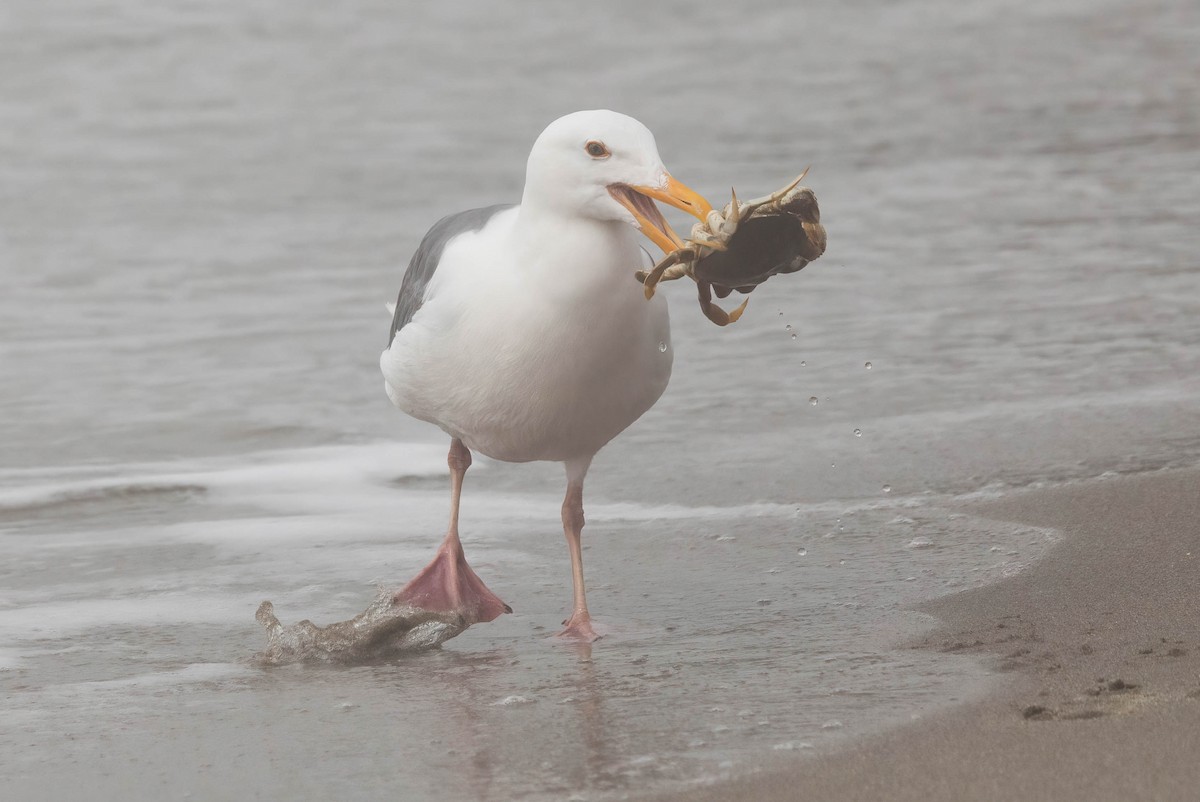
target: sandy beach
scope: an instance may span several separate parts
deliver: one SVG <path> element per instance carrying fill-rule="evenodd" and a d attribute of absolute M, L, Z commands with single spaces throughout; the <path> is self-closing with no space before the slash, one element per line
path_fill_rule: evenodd
<path fill-rule="evenodd" d="M 997 673 L 996 689 L 985 698 L 851 745 L 837 753 L 799 761 L 701 791 L 652 797 L 656 800 L 802 799 L 981 800 L 1191 800 L 1200 788 L 1200 580 L 1200 469 L 1093 480 L 970 506 L 979 515 L 1057 528 L 1066 536 L 1045 559 L 1024 573 L 991 586 L 945 597 L 922 607 L 942 623 L 913 648 L 980 655 Z"/>

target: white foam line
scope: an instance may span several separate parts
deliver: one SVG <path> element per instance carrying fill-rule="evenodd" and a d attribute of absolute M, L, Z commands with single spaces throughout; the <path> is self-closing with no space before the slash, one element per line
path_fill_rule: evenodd
<path fill-rule="evenodd" d="M 181 470 L 181 463 L 146 463 L 123 466 L 122 475 L 33 484 L 0 490 L 0 509 L 29 507 L 87 498 L 108 492 L 181 489 L 198 486 L 219 493 L 228 500 L 253 502 L 287 511 L 340 511 L 373 507 L 396 509 L 397 488 L 388 484 L 396 478 L 447 476 L 442 445 L 418 443 L 374 443 L 355 446 L 333 446 L 251 453 L 240 457 L 201 461 L 193 469 Z M 792 504 L 761 502 L 726 507 L 592 502 L 588 513 L 613 520 L 682 519 L 697 517 L 786 516 L 798 510 L 823 511 L 860 509 L 900 505 L 901 498 Z M 482 509 L 481 499 L 486 499 L 490 518 L 509 513 L 528 514 L 530 504 L 558 507 L 557 495 L 475 495 L 470 500 Z M 45 478 L 46 469 L 0 472 L 0 478 L 17 482 L 32 477 Z M 95 468 L 82 467 L 77 472 L 95 474 Z M 440 492 L 435 497 L 444 504 L 445 494 Z"/>
<path fill-rule="evenodd" d="M 249 667 L 231 663 L 199 663 L 187 666 L 181 669 L 146 673 L 118 679 L 72 683 L 54 686 L 51 692 L 57 694 L 75 692 L 91 692 L 109 690 L 123 690 L 133 688 L 146 688 L 169 687 L 198 683 L 218 681 L 254 675 L 255 671 Z"/>
<path fill-rule="evenodd" d="M 227 594 L 174 594 L 160 593 L 137 598 L 106 599 L 88 598 L 67 602 L 54 602 L 32 605 L 13 610 L 0 610 L 0 636 L 7 641 L 28 640 L 59 637 L 108 626 L 140 626 L 244 622 L 248 610 L 252 611 L 262 599 L 246 595 L 231 597 Z"/>
<path fill-rule="evenodd" d="M 253 495 L 247 491 L 271 488 L 291 500 L 317 495 L 312 491 L 383 483 L 396 478 L 441 476 L 448 473 L 442 447 L 428 444 L 396 443 L 377 443 L 360 446 L 337 446 L 255 453 L 238 458 L 201 461 L 195 469 L 181 470 L 180 463 L 156 463 L 122 466 L 122 475 L 46 483 L 42 482 L 0 490 L 0 509 L 16 509 L 82 499 L 109 492 L 170 489 L 192 487 L 230 491 L 240 495 Z M 23 474 L 19 471 L 6 471 L 2 478 L 11 483 L 46 475 L 42 469 Z"/>
<path fill-rule="evenodd" d="M 625 520 L 694 519 L 785 518 L 802 516 L 806 514 L 831 513 L 847 514 L 867 511 L 926 506 L 933 497 L 896 497 L 887 499 L 851 500 L 837 500 L 796 503 L 758 502 L 742 505 L 720 506 L 650 505 L 623 502 L 593 503 L 587 507 L 588 518 L 596 520 Z"/>

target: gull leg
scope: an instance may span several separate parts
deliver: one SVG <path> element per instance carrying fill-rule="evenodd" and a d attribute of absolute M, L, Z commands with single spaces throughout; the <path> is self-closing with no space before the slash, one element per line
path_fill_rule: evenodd
<path fill-rule="evenodd" d="M 467 564 L 458 531 L 459 507 L 463 478 L 472 461 L 470 452 L 460 440 L 456 438 L 452 441 L 447 460 L 451 471 L 451 511 L 448 531 L 433 560 L 425 568 L 394 596 L 394 601 L 434 612 L 451 612 L 461 614 L 468 625 L 490 621 L 505 613 L 511 613 L 512 609 L 490 590 Z"/>
<path fill-rule="evenodd" d="M 573 608 L 571 616 L 564 622 L 565 628 L 558 636 L 588 643 L 595 641 L 600 637 L 593 628 L 586 602 L 581 545 L 581 531 L 585 523 L 582 499 L 583 495 L 583 479 L 591 457 L 581 466 L 577 463 L 567 463 L 568 483 L 562 510 L 562 519 L 572 564 L 573 594 Z"/>

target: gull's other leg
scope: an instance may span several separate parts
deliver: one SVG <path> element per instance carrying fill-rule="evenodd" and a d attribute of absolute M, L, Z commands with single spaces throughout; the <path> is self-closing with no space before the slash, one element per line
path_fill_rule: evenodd
<path fill-rule="evenodd" d="M 567 462 L 567 488 L 562 508 L 562 520 L 572 565 L 573 595 L 573 607 L 571 616 L 564 622 L 565 628 L 558 636 L 591 643 L 600 637 L 593 628 L 586 601 L 581 544 L 581 532 L 585 522 L 583 506 L 583 480 L 591 461 L 590 456 L 584 461 Z"/>

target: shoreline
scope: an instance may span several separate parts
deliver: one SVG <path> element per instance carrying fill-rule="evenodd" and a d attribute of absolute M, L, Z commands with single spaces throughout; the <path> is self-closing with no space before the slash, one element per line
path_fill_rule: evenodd
<path fill-rule="evenodd" d="M 1192 799 L 1200 783 L 1200 593 L 1200 467 L 1085 481 L 1054 488 L 1021 491 L 1003 499 L 963 503 L 962 509 L 984 517 L 1058 529 L 1064 538 L 1027 570 L 994 584 L 942 597 L 914 608 L 938 618 L 937 626 L 905 647 L 978 656 L 997 676 L 996 687 L 983 698 L 939 710 L 917 720 L 847 744 L 830 753 L 770 763 L 758 772 L 705 787 L 643 797 L 658 802 L 742 799 L 1061 800 Z"/>

